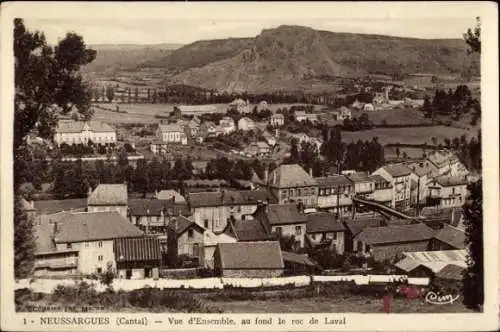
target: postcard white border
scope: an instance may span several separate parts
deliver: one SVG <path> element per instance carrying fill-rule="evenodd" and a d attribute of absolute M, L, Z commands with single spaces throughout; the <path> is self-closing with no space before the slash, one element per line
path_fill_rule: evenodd
<path fill-rule="evenodd" d="M 346 317 L 348 324 L 344 326 L 324 326 L 304 325 L 298 328 L 289 324 L 272 326 L 272 330 L 310 330 L 339 329 L 351 331 L 370 330 L 400 331 L 439 330 L 494 330 L 498 328 L 499 304 L 499 212 L 498 107 L 498 10 L 495 2 L 403 2 L 385 3 L 377 2 L 309 3 L 303 2 L 281 3 L 114 3 L 66 2 L 62 3 L 46 2 L 31 3 L 21 2 L 2 3 L 1 12 L 1 79 L 1 150 L 0 159 L 2 167 L 1 178 L 1 265 L 1 328 L 5 330 L 40 330 L 40 325 L 23 325 L 22 318 L 37 319 L 41 314 L 16 313 L 14 309 L 13 288 L 13 235 L 12 214 L 13 208 L 12 185 L 12 169 L 13 75 L 12 33 L 13 17 L 55 19 L 59 18 L 128 19 L 154 18 L 199 19 L 203 18 L 224 19 L 230 13 L 232 19 L 265 18 L 302 18 L 331 19 L 348 17 L 367 18 L 386 18 L 390 17 L 407 18 L 473 17 L 480 16 L 482 21 L 482 117 L 485 239 L 485 282 L 486 286 L 484 313 L 472 314 L 367 314 L 345 313 L 328 314 L 328 316 Z M 222 314 L 217 316 L 228 316 L 238 319 L 242 317 L 276 317 L 310 319 L 313 315 L 319 318 L 324 314 Z M 234 327 L 214 326 L 193 326 L 183 325 L 179 330 L 234 330 Z M 134 328 L 144 330 L 175 329 L 175 326 L 153 326 Z M 153 313 L 125 314 L 128 317 L 155 317 Z M 70 330 L 67 326 L 51 326 L 43 328 L 47 330 Z M 189 314 L 159 314 L 165 320 L 167 316 L 184 317 L 194 316 Z M 90 326 L 72 326 L 71 330 L 87 330 Z M 95 330 L 109 330 L 109 326 L 91 326 Z M 264 327 L 252 326 L 241 330 L 262 330 Z M 105 314 L 112 320 L 124 314 Z M 210 316 L 206 314 L 196 314 L 201 317 Z M 120 325 L 119 330 L 127 329 Z"/>

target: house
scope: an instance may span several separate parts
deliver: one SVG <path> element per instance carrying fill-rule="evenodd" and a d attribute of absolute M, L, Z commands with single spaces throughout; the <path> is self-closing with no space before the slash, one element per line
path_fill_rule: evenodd
<path fill-rule="evenodd" d="M 185 197 L 181 195 L 181 194 L 174 190 L 162 190 L 160 191 L 155 193 L 155 198 L 159 200 L 172 200 L 177 203 L 186 203 Z"/>
<path fill-rule="evenodd" d="M 343 222 L 346 229 L 344 241 L 345 252 L 353 252 L 355 247 L 354 242 L 354 237 L 361 233 L 365 228 L 370 227 L 378 227 L 387 226 L 387 225 L 382 217 L 375 217 L 371 215 L 356 215 L 355 219 L 344 219 Z"/>
<path fill-rule="evenodd" d="M 116 272 L 119 278 L 130 279 L 141 279 L 149 277 L 157 278 L 159 275 L 158 270 L 161 265 L 162 256 L 160 248 L 160 240 L 154 237 L 141 237 L 137 238 L 124 238 L 116 239 L 113 244 L 114 246 L 113 250 L 116 258 Z"/>
<path fill-rule="evenodd" d="M 255 130 L 256 128 L 254 121 L 247 117 L 242 117 L 238 122 L 238 129 L 241 130 L 246 131 Z"/>
<path fill-rule="evenodd" d="M 413 277 L 427 277 L 432 278 L 445 268 L 451 265 L 460 267 L 462 271 L 467 267 L 467 254 L 466 250 L 443 250 L 441 251 L 428 251 L 406 252 L 402 252 L 403 259 L 399 261 L 395 264 L 396 268 L 403 273 Z"/>
<path fill-rule="evenodd" d="M 339 111 L 338 113 L 337 120 L 342 121 L 346 119 L 352 119 L 352 113 L 350 109 L 344 106 L 341 106 Z"/>
<path fill-rule="evenodd" d="M 406 251 L 422 251 L 427 249 L 430 241 L 433 237 L 436 231 L 421 223 L 416 224 L 373 227 L 366 228 L 354 237 L 354 251 L 373 256 L 376 260 L 381 261 L 387 259 L 391 260 L 399 254 Z"/>
<path fill-rule="evenodd" d="M 286 251 L 282 251 L 282 255 L 284 264 L 285 272 L 286 275 L 313 275 L 321 271 L 321 267 L 315 262 L 309 258 L 307 254 L 302 254 L 291 252 Z"/>
<path fill-rule="evenodd" d="M 253 214 L 253 219 L 258 220 L 264 225 L 267 234 L 275 233 L 280 238 L 285 238 L 294 239 L 294 248 L 304 247 L 305 241 L 306 226 L 307 220 L 300 204 L 273 204 L 261 203 Z"/>
<path fill-rule="evenodd" d="M 252 156 L 262 156 L 266 155 L 270 153 L 270 149 L 269 145 L 266 142 L 260 141 L 249 144 L 246 149 L 248 153 Z"/>
<path fill-rule="evenodd" d="M 284 115 L 280 113 L 276 113 L 272 115 L 271 116 L 269 122 L 270 125 L 274 127 L 279 127 L 283 126 L 285 122 Z"/>
<path fill-rule="evenodd" d="M 365 173 L 360 172 L 356 172 L 347 175 L 347 177 L 354 185 L 354 191 L 356 196 L 362 198 L 367 198 L 373 194 L 374 189 L 375 185 L 372 177 Z"/>
<path fill-rule="evenodd" d="M 219 134 L 217 126 L 211 121 L 206 121 L 201 124 L 199 129 L 198 136 L 203 138 L 203 139 L 216 137 Z"/>
<path fill-rule="evenodd" d="M 269 106 L 267 102 L 268 101 L 260 101 L 257 107 L 257 109 L 258 111 L 269 110 Z"/>
<path fill-rule="evenodd" d="M 187 197 L 189 203 L 189 207 L 194 221 L 204 228 L 216 232 L 220 232 L 224 230 L 231 215 L 236 219 L 240 219 L 245 215 L 252 215 L 256 210 L 259 202 L 268 202 L 273 203 L 276 201 L 271 192 L 266 189 L 259 189 L 257 190 L 223 190 L 215 192 L 207 192 L 189 193 Z"/>
<path fill-rule="evenodd" d="M 108 124 L 98 121 L 91 121 L 83 122 L 85 121 L 62 120 L 58 122 L 53 139 L 55 144 L 59 146 L 64 143 L 69 145 L 82 144 L 88 144 L 89 140 L 96 144 L 106 145 L 109 144 L 115 144 L 117 140 L 116 130 Z"/>
<path fill-rule="evenodd" d="M 307 120 L 311 122 L 312 123 L 318 123 L 319 121 L 319 119 L 318 114 L 310 113 L 306 113 L 305 116 L 305 120 Z"/>
<path fill-rule="evenodd" d="M 460 162 L 458 158 L 453 152 L 445 150 L 438 150 L 428 154 L 427 159 L 433 166 L 437 168 L 438 175 L 463 176 L 467 175 L 468 171 L 466 167 Z"/>
<path fill-rule="evenodd" d="M 234 120 L 230 117 L 226 116 L 221 119 L 219 123 L 220 133 L 226 135 L 231 133 L 235 131 L 236 130 L 236 126 Z"/>
<path fill-rule="evenodd" d="M 374 106 L 372 105 L 374 104 L 368 103 L 363 106 L 363 111 L 367 112 L 371 112 L 375 110 Z"/>
<path fill-rule="evenodd" d="M 285 165 L 282 164 L 271 172 L 269 176 L 269 186 L 272 193 L 277 199 L 280 204 L 293 203 L 302 202 L 306 208 L 317 206 L 318 198 L 318 189 L 316 180 L 301 167 L 297 164 Z"/>
<path fill-rule="evenodd" d="M 345 241 L 344 243 L 346 229 L 343 223 L 332 214 L 325 212 L 319 212 L 307 214 L 306 234 L 309 242 L 312 246 L 316 246 L 320 245 L 324 247 L 327 246 L 336 253 L 343 254 L 345 250 Z"/>
<path fill-rule="evenodd" d="M 442 229 L 441 229 L 436 233 L 431 241 L 430 246 L 430 250 L 447 250 L 466 249 L 466 238 L 464 230 L 451 225 L 444 225 Z"/>
<path fill-rule="evenodd" d="M 197 160 L 199 161 L 192 161 L 193 171 L 193 175 L 197 176 L 200 175 L 205 174 L 208 163 L 207 161 L 201 161 Z"/>
<path fill-rule="evenodd" d="M 89 195 L 87 201 L 87 212 L 113 211 L 118 211 L 123 217 L 127 218 L 127 209 L 128 199 L 127 186 L 124 184 L 99 184 L 92 192 L 89 187 Z"/>
<path fill-rule="evenodd" d="M 412 203 L 415 204 L 418 202 L 420 204 L 425 204 L 429 191 L 427 185 L 430 179 L 434 178 L 437 174 L 438 170 L 434 165 L 427 160 L 421 160 L 423 161 L 409 163 L 406 165 L 412 172 L 410 176 L 410 181 L 414 184 L 410 194 Z"/>
<path fill-rule="evenodd" d="M 267 224 L 265 218 L 259 219 L 254 219 L 253 216 L 246 217 L 244 216 L 242 220 L 230 219 L 228 222 L 226 227 L 222 233 L 233 238 L 239 242 L 258 241 L 273 241 L 278 240 L 277 234 L 270 231 L 271 227 Z"/>
<path fill-rule="evenodd" d="M 178 144 L 187 145 L 187 136 L 185 133 L 183 128 L 177 123 L 171 124 L 159 124 L 157 132 L 157 137 L 160 142 L 164 142 L 170 144 Z"/>
<path fill-rule="evenodd" d="M 248 100 L 246 101 L 240 98 L 236 99 L 229 104 L 230 109 L 238 112 L 244 114 L 249 113 L 252 111 L 251 106 Z"/>
<path fill-rule="evenodd" d="M 171 199 L 140 199 L 130 199 L 128 203 L 128 218 L 132 224 L 136 226 L 147 234 L 154 235 L 165 236 L 169 224 L 172 219 L 177 216 L 189 216 L 190 214 L 188 206 L 186 202 L 175 201 Z"/>
<path fill-rule="evenodd" d="M 356 99 L 352 104 L 350 107 L 355 109 L 358 110 L 362 110 L 364 107 L 364 103 L 361 102 Z"/>
<path fill-rule="evenodd" d="M 464 205 L 467 194 L 467 180 L 465 176 L 449 176 L 445 175 L 443 176 L 439 176 L 432 179 L 426 184 L 429 191 L 428 198 L 428 205 L 439 206 L 442 208 L 459 207 Z"/>
<path fill-rule="evenodd" d="M 379 175 L 370 175 L 369 177 L 374 184 L 374 189 L 372 193 L 367 196 L 368 199 L 373 200 L 391 207 L 393 189 L 391 183 Z"/>
<path fill-rule="evenodd" d="M 332 176 L 315 178 L 318 186 L 318 201 L 317 206 L 319 209 L 328 211 L 332 213 L 339 213 L 341 216 L 350 212 L 352 205 L 352 200 L 351 198 L 354 194 L 354 185 L 345 175 L 334 175 Z"/>
<path fill-rule="evenodd" d="M 205 229 L 194 222 L 182 216 L 178 216 L 171 219 L 167 233 L 168 243 L 167 255 L 168 257 L 168 265 L 172 267 L 176 267 L 180 266 L 182 262 L 180 258 L 188 259 L 197 263 L 198 264 L 203 265 L 204 260 L 203 253 L 203 242 Z"/>
<path fill-rule="evenodd" d="M 195 116 L 188 122 L 185 128 L 185 129 L 190 137 L 194 138 L 198 136 L 199 130 L 201 123 L 200 119 L 199 118 Z"/>
<path fill-rule="evenodd" d="M 214 267 L 214 256 L 216 248 L 219 243 L 234 243 L 238 241 L 235 238 L 224 233 L 216 234 L 206 229 L 203 234 L 203 256 L 202 254 L 203 259 L 199 264 L 206 268 L 213 269 Z"/>
<path fill-rule="evenodd" d="M 374 175 L 379 175 L 389 182 L 390 182 L 393 189 L 391 207 L 398 209 L 405 209 L 409 207 L 410 201 L 410 197 L 411 189 L 410 182 L 411 170 L 406 166 L 401 164 L 385 165 L 371 174 Z"/>
<path fill-rule="evenodd" d="M 263 135 L 262 135 L 266 143 L 271 147 L 275 146 L 277 142 L 275 136 L 266 131 L 264 131 Z"/>
<path fill-rule="evenodd" d="M 222 243 L 218 244 L 214 256 L 214 262 L 216 274 L 221 277 L 237 277 L 254 278 L 279 277 L 283 275 L 284 269 L 284 264 L 279 242 L 275 241 L 266 241 L 262 242 L 250 242 Z"/>
<path fill-rule="evenodd" d="M 300 150 L 302 149 L 302 145 L 304 142 L 310 144 L 314 147 L 315 147 L 318 153 L 321 151 L 322 142 L 318 138 L 309 136 L 308 135 L 304 133 L 299 133 L 301 134 L 289 134 L 290 137 L 297 140 L 298 148 Z"/>
<path fill-rule="evenodd" d="M 305 111 L 295 111 L 294 116 L 296 121 L 299 122 L 305 121 L 307 120 L 307 116 Z"/>
<path fill-rule="evenodd" d="M 37 243 L 42 244 L 39 248 L 36 256 L 35 275 L 60 275 L 77 273 L 82 274 L 102 273 L 109 266 L 115 269 L 117 268 L 114 241 L 126 238 L 140 238 L 144 236 L 143 232 L 133 225 L 119 213 L 115 211 L 91 212 L 66 213 L 56 222 L 48 222 L 38 225 L 37 235 L 44 238 Z M 152 269 L 144 272 L 152 273 Z M 138 261 L 138 266 L 142 263 Z"/>

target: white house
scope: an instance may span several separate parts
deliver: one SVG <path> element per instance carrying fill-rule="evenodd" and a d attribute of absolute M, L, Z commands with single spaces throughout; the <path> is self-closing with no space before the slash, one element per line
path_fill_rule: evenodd
<path fill-rule="evenodd" d="M 230 108 L 231 109 L 239 112 L 244 114 L 252 112 L 251 105 L 248 100 L 246 101 L 240 98 L 239 98 L 237 99 L 236 99 L 229 104 Z"/>
<path fill-rule="evenodd" d="M 407 166 L 400 164 L 394 165 L 387 165 L 380 168 L 371 174 L 374 175 L 379 175 L 389 182 L 390 182 L 393 190 L 391 206 L 398 209 L 404 209 L 409 207 L 410 201 L 411 186 L 410 185 L 410 176 L 412 172 Z"/>
<path fill-rule="evenodd" d="M 266 110 L 270 109 L 269 108 L 269 106 L 267 102 L 268 101 L 262 101 L 258 104 L 257 108 L 259 111 Z"/>
<path fill-rule="evenodd" d="M 179 124 L 175 123 L 173 124 L 160 124 L 157 131 L 157 136 L 159 140 L 166 143 L 178 144 L 187 145 L 187 136 L 182 128 Z"/>
<path fill-rule="evenodd" d="M 363 111 L 365 111 L 370 112 L 375 110 L 374 106 L 372 105 L 374 104 L 368 103 L 363 106 Z"/>
<path fill-rule="evenodd" d="M 465 176 L 439 176 L 430 180 L 427 185 L 429 192 L 429 200 L 435 202 L 433 203 L 443 208 L 456 207 L 460 207 L 465 203 L 465 199 L 467 195 L 467 181 Z"/>
<path fill-rule="evenodd" d="M 305 121 L 307 120 L 307 116 L 305 111 L 296 111 L 294 115 L 295 118 L 297 122 Z"/>
<path fill-rule="evenodd" d="M 460 162 L 458 158 L 453 152 L 445 150 L 439 150 L 431 153 L 427 156 L 427 160 L 436 168 L 439 175 L 464 176 L 469 173 L 466 167 Z"/>
<path fill-rule="evenodd" d="M 231 117 L 227 117 L 227 116 L 221 119 L 219 123 L 220 133 L 223 134 L 229 134 L 235 131 L 236 130 L 236 126 L 234 121 Z"/>
<path fill-rule="evenodd" d="M 109 125 L 105 123 L 97 121 L 88 121 L 88 122 L 68 120 L 60 120 L 56 128 L 53 140 L 58 146 L 64 143 L 69 145 L 80 144 L 86 144 L 90 141 L 96 144 L 113 144 L 117 142 L 116 130 Z"/>
<path fill-rule="evenodd" d="M 280 113 L 276 113 L 270 116 L 270 125 L 274 127 L 279 127 L 284 125 L 284 115 Z"/>
<path fill-rule="evenodd" d="M 238 122 L 238 129 L 241 130 L 246 131 L 255 130 L 256 128 L 255 124 L 253 120 L 247 117 L 242 117 Z"/>
<path fill-rule="evenodd" d="M 263 134 L 263 136 L 267 144 L 272 147 L 273 146 L 275 146 L 277 142 L 276 143 L 276 138 L 271 134 L 269 132 L 265 131 Z"/>

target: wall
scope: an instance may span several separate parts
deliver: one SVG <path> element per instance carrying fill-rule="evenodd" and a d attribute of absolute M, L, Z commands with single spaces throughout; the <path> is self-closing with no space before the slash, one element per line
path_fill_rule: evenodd
<path fill-rule="evenodd" d="M 94 205 L 88 205 L 88 212 L 96 212 L 113 211 L 117 211 L 123 216 L 128 219 L 127 216 L 127 206 L 125 205 L 98 205 L 100 206 Z"/>
<path fill-rule="evenodd" d="M 299 223 L 295 224 L 289 224 L 272 226 L 271 228 L 271 232 L 277 232 L 277 227 L 281 227 L 281 234 L 285 236 L 291 236 L 291 235 L 295 236 L 295 240 L 300 242 L 300 247 L 304 247 L 304 240 L 306 229 L 306 223 Z M 298 226 L 302 227 L 301 228 L 300 236 L 296 234 L 296 229 L 297 225 Z"/>
<path fill-rule="evenodd" d="M 387 259 L 391 260 L 398 254 L 407 251 L 423 251 L 427 250 L 429 243 L 428 239 L 425 241 L 421 241 L 417 242 L 394 244 L 384 245 L 380 245 L 372 246 L 373 250 L 373 257 L 377 260 L 381 261 Z"/>
<path fill-rule="evenodd" d="M 202 252 L 203 250 L 203 266 L 207 268 L 214 268 L 214 255 L 216 247 L 217 246 L 204 246 Z"/>
<path fill-rule="evenodd" d="M 332 249 L 334 244 L 337 253 L 339 254 L 343 254 L 345 250 L 345 232 L 325 232 L 323 233 L 309 233 L 306 235 L 310 238 L 309 239 L 313 245 L 317 245 L 321 243 L 323 236 L 328 240 L 332 239 Z"/>
<path fill-rule="evenodd" d="M 99 132 L 87 131 L 83 131 L 79 133 L 56 133 L 54 136 L 54 142 L 58 145 L 65 143 L 69 145 L 78 144 L 87 144 L 89 140 L 97 144 L 101 144 L 116 143 L 116 132 Z"/>
<path fill-rule="evenodd" d="M 334 188 L 320 188 L 318 197 L 317 206 L 320 208 L 326 209 L 332 207 L 337 207 L 337 198 L 338 200 L 339 206 L 352 206 L 352 198 L 351 200 L 352 190 L 346 190 L 338 195 L 338 198 Z"/>
<path fill-rule="evenodd" d="M 243 270 L 235 269 L 237 270 L 227 269 L 223 269 L 221 277 L 234 278 L 259 278 L 274 277 L 278 277 L 282 275 L 284 271 L 283 269 L 253 269 Z"/>
<path fill-rule="evenodd" d="M 241 219 L 242 215 L 247 215 L 252 214 L 256 211 L 257 207 L 257 203 L 249 205 L 239 205 L 208 207 L 200 207 L 192 208 L 191 211 L 193 215 L 194 221 L 199 225 L 205 228 L 216 232 L 220 232 L 226 227 L 228 218 L 232 215 L 238 220 Z M 205 227 L 205 220 L 209 221 L 207 227 Z"/>
<path fill-rule="evenodd" d="M 130 279 L 143 279 L 144 277 L 144 269 L 136 268 L 135 269 L 131 269 L 132 274 Z M 118 272 L 118 278 L 122 279 L 126 279 L 126 273 L 127 269 L 119 269 Z"/>
<path fill-rule="evenodd" d="M 457 207 L 462 206 L 465 202 L 465 198 L 467 194 L 467 189 L 466 184 L 462 185 L 442 187 L 440 196 L 441 198 L 441 207 L 445 208 L 450 207 Z"/>
<path fill-rule="evenodd" d="M 382 168 L 380 168 L 373 173 L 381 176 L 392 184 L 392 201 L 391 205 L 393 208 L 401 205 L 404 206 L 409 204 L 411 190 L 410 183 L 410 175 L 402 177 L 394 178 Z"/>
<path fill-rule="evenodd" d="M 88 274 L 95 273 L 99 267 L 104 271 L 107 269 L 107 263 L 111 262 L 114 269 L 116 267 L 116 263 L 113 248 L 113 240 L 107 240 L 101 241 L 80 242 L 72 243 L 72 249 L 79 250 L 78 271 L 84 274 Z M 57 243 L 57 250 L 63 250 L 67 249 L 66 243 Z M 98 259 L 101 254 L 103 256 L 101 261 Z M 101 243 L 101 248 L 99 245 Z"/>
<path fill-rule="evenodd" d="M 379 202 L 387 202 L 392 203 L 392 195 L 393 191 L 392 188 L 388 188 L 384 189 L 381 189 L 375 190 L 372 194 L 367 197 L 370 199 L 371 199 L 375 200 Z"/>
<path fill-rule="evenodd" d="M 318 203 L 318 191 L 317 187 L 311 187 L 289 188 L 284 188 L 280 189 L 272 187 L 271 190 L 274 196 L 278 198 L 279 204 L 296 203 L 300 200 L 304 203 L 305 207 L 316 207 Z"/>
<path fill-rule="evenodd" d="M 185 255 L 192 256 L 194 255 L 193 250 L 193 246 L 196 242 L 199 246 L 198 256 L 201 251 L 202 251 L 203 247 L 203 234 L 198 231 L 193 229 L 193 237 L 190 239 L 188 235 L 189 231 L 186 231 L 177 238 L 178 248 L 178 255 Z"/>

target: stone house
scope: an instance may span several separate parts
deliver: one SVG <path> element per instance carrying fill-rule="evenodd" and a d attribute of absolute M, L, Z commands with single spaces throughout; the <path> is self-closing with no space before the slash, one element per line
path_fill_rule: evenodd
<path fill-rule="evenodd" d="M 157 131 L 157 137 L 159 141 L 164 142 L 168 144 L 178 144 L 187 145 L 187 136 L 183 128 L 177 123 L 173 123 L 171 124 L 159 124 Z"/>
<path fill-rule="evenodd" d="M 464 230 L 454 226 L 450 225 L 444 225 L 442 229 L 438 230 L 434 236 L 431 240 L 429 250 L 447 250 L 466 249 L 466 238 Z"/>
<path fill-rule="evenodd" d="M 307 214 L 306 234 L 307 234 L 308 241 L 313 247 L 319 245 L 323 246 L 328 246 L 330 249 L 339 254 L 343 254 L 345 249 L 345 243 L 344 241 L 346 229 L 344 225 L 340 220 L 336 219 L 334 215 L 326 212 L 320 212 L 314 213 Z"/>
<path fill-rule="evenodd" d="M 92 192 L 89 187 L 89 195 L 87 201 L 87 212 L 118 211 L 123 217 L 127 218 L 127 209 L 128 199 L 127 186 L 124 184 L 99 184 Z"/>
<path fill-rule="evenodd" d="M 285 122 L 284 115 L 280 113 L 276 113 L 272 115 L 271 116 L 269 122 L 270 125 L 274 127 L 279 127 L 283 126 Z"/>
<path fill-rule="evenodd" d="M 371 174 L 374 175 L 379 175 L 389 182 L 390 182 L 393 190 L 392 197 L 391 207 L 398 209 L 405 209 L 409 207 L 410 201 L 411 186 L 410 181 L 410 177 L 412 172 L 407 166 L 400 164 L 396 164 L 394 165 L 387 165 L 380 168 Z"/>
<path fill-rule="evenodd" d="M 104 145 L 109 144 L 115 144 L 117 140 L 116 130 L 108 124 L 98 121 L 88 121 L 88 122 L 68 120 L 60 120 L 56 128 L 53 139 L 55 144 L 59 146 L 64 143 L 69 145 L 80 144 L 88 144 L 89 140 L 96 144 L 100 144 Z"/>
<path fill-rule="evenodd" d="M 269 175 L 269 188 L 280 204 L 297 203 L 302 202 L 306 208 L 317 206 L 318 198 L 318 188 L 316 180 L 301 167 L 297 164 L 287 165 L 282 164 L 271 172 Z"/>
<path fill-rule="evenodd" d="M 203 242 L 205 229 L 194 222 L 182 216 L 172 218 L 169 228 L 167 238 L 168 236 L 168 248 L 167 253 L 169 266 L 173 267 L 178 266 L 180 256 L 183 256 L 194 261 L 198 262 L 198 264 L 202 265 L 204 261 L 203 252 Z"/>
<path fill-rule="evenodd" d="M 216 274 L 221 277 L 259 278 L 274 277 L 281 277 L 284 271 L 284 264 L 279 242 L 273 241 L 265 241 L 263 242 L 251 242 L 221 243 L 217 245 L 214 256 L 214 262 Z"/>
<path fill-rule="evenodd" d="M 429 191 L 428 198 L 428 204 L 433 206 L 437 205 L 442 208 L 459 207 L 463 205 L 467 196 L 467 180 L 465 176 L 448 176 L 439 176 L 432 179 L 426 184 Z"/>
<path fill-rule="evenodd" d="M 334 175 L 332 176 L 315 178 L 318 185 L 318 202 L 317 207 L 321 210 L 325 210 L 332 213 L 337 213 L 341 216 L 350 212 L 353 204 L 351 198 L 354 194 L 354 185 L 345 175 Z"/>
<path fill-rule="evenodd" d="M 393 189 L 390 182 L 385 179 L 379 175 L 369 175 L 370 179 L 374 182 L 374 189 L 372 193 L 367 196 L 367 198 L 384 204 L 391 207 Z"/>
<path fill-rule="evenodd" d="M 158 277 L 159 275 L 158 270 L 161 265 L 162 257 L 159 238 L 153 237 L 141 237 L 139 238 L 122 238 L 114 241 L 114 252 L 116 259 L 116 268 L 118 277 L 126 279 L 141 279 L 149 277 Z"/>

